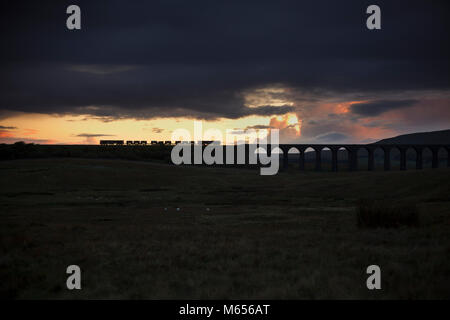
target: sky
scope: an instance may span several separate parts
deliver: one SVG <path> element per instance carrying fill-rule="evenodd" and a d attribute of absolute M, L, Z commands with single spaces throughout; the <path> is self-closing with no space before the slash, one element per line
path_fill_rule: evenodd
<path fill-rule="evenodd" d="M 170 140 L 172 132 L 179 128 L 193 129 L 193 120 L 202 120 L 204 128 L 243 130 L 251 128 L 259 130 L 280 129 L 281 143 L 369 143 L 384 138 L 406 133 L 450 129 L 450 66 L 448 1 L 322 1 L 233 1 L 113 1 L 3 1 L 0 6 L 2 38 L 0 85 L 0 143 L 28 142 L 46 144 L 97 144 L 100 139 L 127 140 Z M 366 7 L 375 3 L 381 8 L 381 30 L 369 30 L 366 26 Z M 68 30 L 66 9 L 71 3 L 81 7 L 81 30 Z"/>

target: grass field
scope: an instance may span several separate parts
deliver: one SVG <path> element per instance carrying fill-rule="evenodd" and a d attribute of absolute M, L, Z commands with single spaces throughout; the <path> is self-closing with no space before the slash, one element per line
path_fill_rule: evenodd
<path fill-rule="evenodd" d="M 260 176 L 256 170 L 197 167 L 178 167 L 162 164 L 116 160 L 74 159 L 6 160 L 0 163 L 0 296 L 4 298 L 81 298 L 220 299 L 224 298 L 279 299 L 373 299 L 450 298 L 450 169 L 377 172 L 300 173 L 293 169 L 274 176 Z M 369 199 L 388 204 L 404 203 L 416 206 L 419 212 L 419 225 L 394 228 L 361 228 L 357 227 L 356 206 L 361 199 Z M 366 267 L 372 264 L 380 265 L 382 274 L 382 290 L 369 291 L 366 287 Z M 66 290 L 66 266 L 78 264 L 82 271 L 82 290 Z"/>

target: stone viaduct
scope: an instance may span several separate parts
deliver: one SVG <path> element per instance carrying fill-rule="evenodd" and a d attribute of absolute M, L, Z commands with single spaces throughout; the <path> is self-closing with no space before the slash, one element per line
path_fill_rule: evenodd
<path fill-rule="evenodd" d="M 282 158 L 283 168 L 287 168 L 289 161 L 288 156 L 289 150 L 296 149 L 299 153 L 299 170 L 305 170 L 305 151 L 309 148 L 314 149 L 316 158 L 315 163 L 315 170 L 320 171 L 322 166 L 321 151 L 327 147 L 331 153 L 331 171 L 338 171 L 338 150 L 345 149 L 348 153 L 349 169 L 353 171 L 358 169 L 358 158 L 357 154 L 360 149 L 367 149 L 368 157 L 368 163 L 367 170 L 374 170 L 375 164 L 374 154 L 376 149 L 383 149 L 384 157 L 384 170 L 391 170 L 391 159 L 390 154 L 392 149 L 398 149 L 400 153 L 400 170 L 406 170 L 406 164 L 407 160 L 406 155 L 407 151 L 412 148 L 416 154 L 416 169 L 423 169 L 423 153 L 425 149 L 429 149 L 432 154 L 432 168 L 436 168 L 440 165 L 438 156 L 439 150 L 444 149 L 447 153 L 447 167 L 450 167 L 450 145 L 432 144 L 434 145 L 420 144 L 401 145 L 399 144 L 314 144 L 281 144 L 279 147 L 283 153 Z"/>
<path fill-rule="evenodd" d="M 331 171 L 338 171 L 338 154 L 340 150 L 346 150 L 348 157 L 348 169 L 355 172 L 358 168 L 358 151 L 362 149 L 366 150 L 368 155 L 367 170 L 371 171 L 375 169 L 375 150 L 382 149 L 384 156 L 384 170 L 391 170 L 391 151 L 397 149 L 400 154 L 400 170 L 406 170 L 407 164 L 407 151 L 411 149 L 415 151 L 415 164 L 416 169 L 423 169 L 423 152 L 427 149 L 431 151 L 432 157 L 431 168 L 438 168 L 439 164 L 439 151 L 443 149 L 447 154 L 446 166 L 450 168 L 450 145 L 440 144 L 346 144 L 281 144 L 276 147 L 279 148 L 277 152 L 282 153 L 280 156 L 280 163 L 281 169 L 286 169 L 289 164 L 289 152 L 296 149 L 298 156 L 298 168 L 305 171 L 305 156 L 307 149 L 315 151 L 315 170 L 319 172 L 322 168 L 322 150 L 328 149 L 331 154 Z M 248 163 L 250 144 L 245 144 L 245 160 L 243 164 Z M 275 152 L 276 148 L 268 145 L 264 147 L 262 145 L 260 149 L 268 149 L 268 153 Z M 234 144 L 234 163 L 237 163 L 237 154 L 238 146 Z M 227 146 L 223 153 L 225 162 L 227 148 L 233 146 Z M 256 145 L 252 145 L 253 151 L 260 147 Z M 193 151 L 191 154 L 193 164 Z"/>

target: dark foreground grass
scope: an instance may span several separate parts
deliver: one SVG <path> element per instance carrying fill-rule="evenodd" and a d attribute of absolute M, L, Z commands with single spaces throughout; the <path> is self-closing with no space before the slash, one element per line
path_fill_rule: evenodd
<path fill-rule="evenodd" d="M 357 208 L 357 223 L 359 227 L 374 228 L 398 228 L 403 226 L 410 227 L 417 227 L 419 224 L 419 214 L 417 206 L 413 203 L 402 203 L 400 198 L 397 202 L 389 202 L 380 200 L 376 201 L 366 199 L 359 201 Z"/>
<path fill-rule="evenodd" d="M 229 298 L 314 298 L 372 299 L 450 298 L 450 171 L 445 169 L 401 172 L 315 173 L 284 172 L 274 176 L 259 176 L 257 171 L 247 170 L 184 167 L 109 160 L 58 159 L 54 160 L 19 160 L 0 163 L 0 293 L 2 298 L 166 298 L 214 299 Z M 416 207 L 420 223 L 414 226 L 402 223 L 395 228 L 360 228 L 357 224 L 357 207 L 361 199 L 408 203 Z M 76 264 L 82 268 L 82 291 L 69 291 L 65 288 L 66 266 Z M 382 272 L 382 290 L 374 292 L 366 289 L 366 266 L 378 263 Z"/>

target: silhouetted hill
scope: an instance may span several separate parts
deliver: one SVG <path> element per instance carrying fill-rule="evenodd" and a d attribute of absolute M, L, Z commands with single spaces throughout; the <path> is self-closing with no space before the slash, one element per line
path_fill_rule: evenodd
<path fill-rule="evenodd" d="M 450 144 L 450 129 L 446 130 L 428 132 L 424 132 L 408 134 L 401 135 L 394 137 L 380 140 L 375 144 Z"/>

